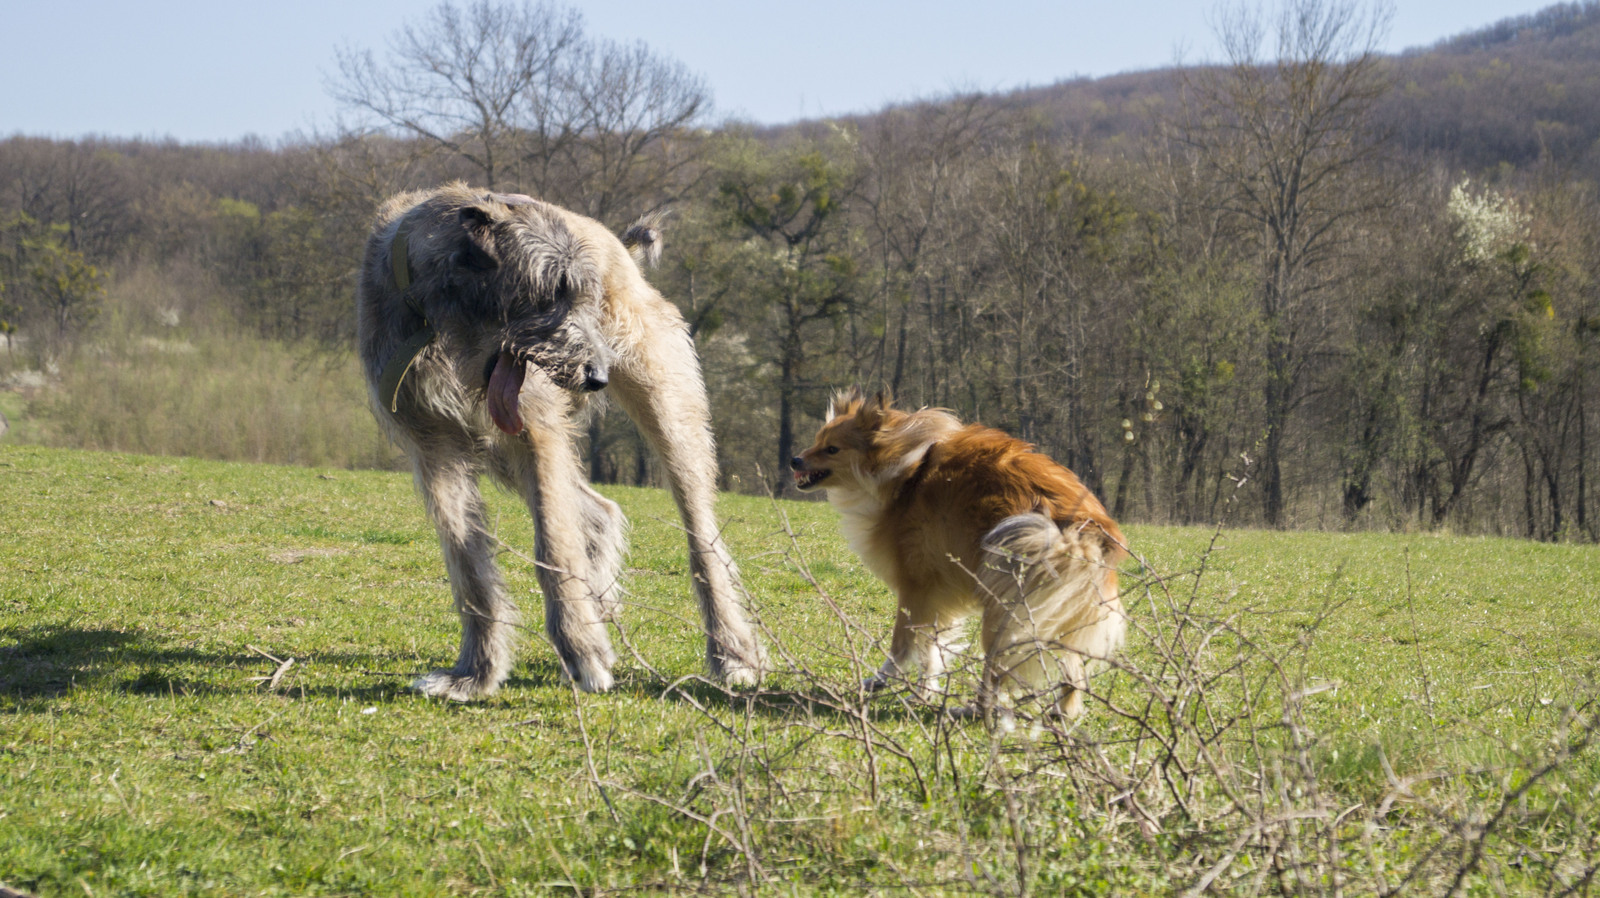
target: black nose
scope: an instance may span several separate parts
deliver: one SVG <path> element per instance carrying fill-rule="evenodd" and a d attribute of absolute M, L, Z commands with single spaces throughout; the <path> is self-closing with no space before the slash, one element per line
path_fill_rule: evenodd
<path fill-rule="evenodd" d="M 584 383 L 584 390 L 591 392 L 598 391 L 605 388 L 609 382 L 607 375 L 603 372 L 590 368 L 586 368 L 586 373 Z"/>
<path fill-rule="evenodd" d="M 799 456 L 795 456 L 791 458 L 790 463 L 791 469 L 798 471 L 805 467 L 805 461 Z"/>

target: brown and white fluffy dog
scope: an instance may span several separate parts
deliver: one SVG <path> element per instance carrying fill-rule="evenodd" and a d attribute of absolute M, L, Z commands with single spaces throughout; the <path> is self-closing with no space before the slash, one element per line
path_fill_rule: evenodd
<path fill-rule="evenodd" d="M 1070 470 L 999 430 L 962 422 L 945 410 L 900 411 L 882 394 L 869 400 L 855 389 L 836 397 L 814 444 L 790 461 L 798 490 L 824 489 L 841 516 L 843 533 L 867 566 L 896 592 L 898 604 L 889 660 L 866 685 L 879 689 L 893 676 L 906 676 L 921 693 L 934 685 L 954 649 L 947 640 L 962 619 L 981 612 L 985 701 L 1001 693 L 1061 689 L 1057 709 L 1070 717 L 1082 714 L 1087 660 L 1108 659 L 1122 642 L 1127 621 L 1118 597 L 1117 562 L 1129 556 L 1122 534 L 1103 506 Z"/>

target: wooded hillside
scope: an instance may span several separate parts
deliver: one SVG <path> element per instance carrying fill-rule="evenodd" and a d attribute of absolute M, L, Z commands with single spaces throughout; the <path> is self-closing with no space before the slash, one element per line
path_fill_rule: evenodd
<path fill-rule="evenodd" d="M 361 126 L 266 147 L 13 137 L 0 143 L 0 315 L 10 343 L 0 365 L 17 437 L 65 445 L 354 465 L 392 462 L 371 427 L 349 357 L 354 269 L 371 211 L 386 194 L 453 178 L 545 197 L 621 228 L 641 213 L 669 209 L 666 259 L 651 277 L 690 319 L 708 372 L 727 488 L 785 488 L 784 461 L 810 437 L 832 391 L 853 384 L 889 388 L 907 404 L 944 406 L 1032 441 L 1079 472 L 1121 519 L 1303 527 L 1443 528 L 1554 539 L 1597 539 L 1600 414 L 1600 3 L 1565 4 L 1395 57 L 1376 53 L 1377 23 L 1351 4 L 1291 0 L 1292 17 L 1230 20 L 1222 28 L 1225 63 L 1067 83 L 1000 96 L 958 96 L 841 121 L 756 129 L 713 119 L 709 90 L 692 72 L 646 48 L 588 36 L 577 14 L 554 5 L 446 4 L 406 27 L 388 49 L 341 55 L 334 89 Z M 653 483 L 652 463 L 620 414 L 590 427 L 589 466 L 600 481 Z M 283 403 L 278 431 L 241 441 L 255 396 Z M 188 412 L 156 370 L 196 399 Z"/>

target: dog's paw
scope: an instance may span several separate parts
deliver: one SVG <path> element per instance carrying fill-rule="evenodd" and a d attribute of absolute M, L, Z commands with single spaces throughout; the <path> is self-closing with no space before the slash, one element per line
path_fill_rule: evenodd
<path fill-rule="evenodd" d="M 714 652 L 708 659 L 711 675 L 727 686 L 737 688 L 757 686 L 766 670 L 768 658 L 765 651 L 757 642 L 737 650 Z"/>
<path fill-rule="evenodd" d="M 749 667 L 728 668 L 723 671 L 721 678 L 725 685 L 737 688 L 746 688 L 758 686 L 763 673 L 760 669 Z"/>
<path fill-rule="evenodd" d="M 1050 709 L 1050 715 L 1068 721 L 1074 721 L 1082 717 L 1086 710 L 1083 690 L 1073 688 L 1068 690 Z"/>
<path fill-rule="evenodd" d="M 978 702 L 974 701 L 950 707 L 945 712 L 951 719 L 964 721 L 971 720 L 981 720 L 984 715 L 984 710 Z"/>
<path fill-rule="evenodd" d="M 579 689 L 587 693 L 603 693 L 609 691 L 614 685 L 614 677 L 608 668 L 597 666 L 580 666 L 573 679 Z"/>
<path fill-rule="evenodd" d="M 440 698 L 461 702 L 469 702 L 489 696 L 498 689 L 499 683 L 479 677 L 459 674 L 452 670 L 436 670 L 415 680 L 412 685 L 413 689 L 431 697 Z"/>
<path fill-rule="evenodd" d="M 749 664 L 723 664 L 720 670 L 715 672 L 715 676 L 728 687 L 743 688 L 754 687 L 759 684 L 765 669 L 764 658 L 759 662 L 753 665 Z"/>
<path fill-rule="evenodd" d="M 1019 714 L 1011 708 L 1003 707 L 985 708 L 981 701 L 974 701 L 948 708 L 945 713 L 952 719 L 958 721 L 979 721 L 992 724 L 997 731 L 1009 733 L 1016 730 Z M 1024 714 L 1023 719 L 1029 719 Z"/>

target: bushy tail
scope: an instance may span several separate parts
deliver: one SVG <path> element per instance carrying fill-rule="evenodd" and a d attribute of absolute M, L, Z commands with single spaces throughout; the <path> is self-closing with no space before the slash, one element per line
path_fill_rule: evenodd
<path fill-rule="evenodd" d="M 648 213 L 637 220 L 625 230 L 621 236 L 622 243 L 639 266 L 655 267 L 659 262 L 663 247 L 662 227 L 664 215 L 660 213 Z"/>
<path fill-rule="evenodd" d="M 986 600 L 983 623 L 986 692 L 1045 692 L 1063 686 L 1059 709 L 1072 717 L 1082 713 L 1082 692 L 1087 688 L 1086 662 L 1110 659 L 1123 641 L 1127 622 L 1119 599 L 1114 561 L 1122 555 L 1093 521 L 1061 527 L 1043 514 L 1029 513 L 1008 517 L 986 534 L 984 564 L 978 580 Z"/>

